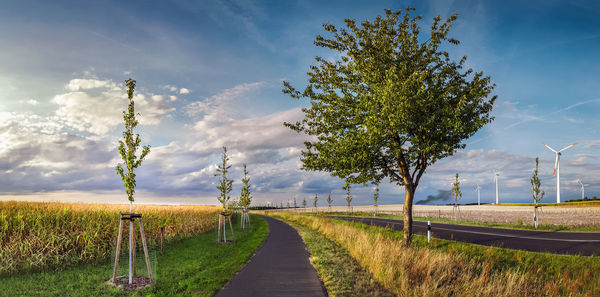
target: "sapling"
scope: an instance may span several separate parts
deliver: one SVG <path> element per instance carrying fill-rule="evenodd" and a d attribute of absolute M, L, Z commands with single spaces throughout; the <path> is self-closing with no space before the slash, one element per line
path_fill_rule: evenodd
<path fill-rule="evenodd" d="M 302 204 L 304 209 L 305 209 L 307 204 L 306 199 L 307 198 L 303 198 L 303 200 Z"/>
<path fill-rule="evenodd" d="M 532 195 L 534 202 L 534 225 L 537 230 L 538 224 L 538 208 L 541 207 L 537 204 L 544 198 L 545 192 L 541 190 L 541 183 L 539 178 L 538 177 L 538 171 L 539 157 L 536 157 L 536 166 L 532 177 L 530 181 L 530 182 L 532 186 Z"/>
<path fill-rule="evenodd" d="M 379 182 L 375 183 L 375 191 L 373 196 L 374 204 L 374 216 L 377 216 L 377 211 L 379 195 L 379 186 L 378 188 Z"/>
<path fill-rule="evenodd" d="M 138 133 L 134 135 L 133 129 L 139 124 L 136 116 L 133 97 L 136 81 L 130 78 L 125 83 L 127 90 L 127 95 L 129 102 L 127 112 L 123 111 L 123 116 L 125 127 L 123 134 L 123 140 L 119 140 L 119 145 L 118 149 L 124 164 L 119 163 L 116 168 L 117 173 L 123 182 L 130 202 L 130 213 L 133 213 L 132 203 L 134 200 L 134 196 L 136 183 L 134 169 L 140 166 L 145 157 L 150 153 L 150 146 L 143 146 L 141 154 L 137 158 L 136 153 L 140 146 L 141 140 Z M 132 284 L 132 261 L 133 227 L 133 220 L 130 220 L 129 251 L 129 284 Z M 123 166 L 127 169 L 126 173 Z"/>
<path fill-rule="evenodd" d="M 318 213 L 317 208 L 318 199 L 318 195 L 316 193 L 313 201 L 313 205 L 315 209 L 315 212 Z"/>
<path fill-rule="evenodd" d="M 223 234 L 223 241 L 226 242 L 225 219 L 226 218 L 230 219 L 229 215 L 231 215 L 228 203 L 231 197 L 229 195 L 232 189 L 233 180 L 227 179 L 227 173 L 231 166 L 228 164 L 229 158 L 227 154 L 227 149 L 224 145 L 223 150 L 222 158 L 222 162 L 217 168 L 217 173 L 214 174 L 214 176 L 220 176 L 219 184 L 216 187 L 219 191 L 218 201 L 222 204 L 223 211 L 219 220 L 219 230 L 222 226 Z M 220 231 L 218 234 L 220 242 Z"/>
<path fill-rule="evenodd" d="M 330 191 L 328 196 L 327 201 L 329 209 L 329 212 L 331 212 L 331 205 L 333 201 L 331 195 L 331 191 Z"/>
<path fill-rule="evenodd" d="M 342 188 L 346 190 L 346 196 L 345 198 L 347 203 L 348 211 L 349 215 L 351 212 L 351 204 L 353 196 L 352 198 L 351 194 L 351 185 L 348 183 Z"/>
<path fill-rule="evenodd" d="M 454 196 L 454 206 L 453 208 L 455 221 L 457 218 L 458 213 L 459 215 L 459 201 L 462 196 L 460 189 L 459 175 L 460 174 L 456 173 L 455 178 L 455 182 L 452 184 L 451 195 Z"/>
<path fill-rule="evenodd" d="M 241 223 L 243 229 L 246 225 L 250 223 L 248 211 L 248 207 L 250 206 L 252 198 L 250 188 L 251 188 L 250 181 L 247 170 L 247 166 L 244 162 L 243 167 L 243 177 L 241 180 L 243 185 L 241 190 L 240 203 L 242 210 L 242 218 Z M 283 203 L 284 202 L 280 201 L 280 208 L 283 208 Z"/>

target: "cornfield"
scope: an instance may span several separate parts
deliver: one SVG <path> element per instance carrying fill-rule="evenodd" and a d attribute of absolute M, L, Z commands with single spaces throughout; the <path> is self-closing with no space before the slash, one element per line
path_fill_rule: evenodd
<path fill-rule="evenodd" d="M 66 267 L 70 265 L 107 259 L 114 254 L 120 214 L 129 210 L 129 205 L 87 204 L 45 203 L 0 201 L 0 276 L 17 272 Z M 164 226 L 164 241 L 168 242 L 193 236 L 213 229 L 216 223 L 216 215 L 219 209 L 211 206 L 136 206 L 134 211 L 142 214 L 145 232 L 150 247 L 157 247 L 160 243 L 160 228 Z M 128 228 L 124 229 L 124 240 L 127 236 Z"/>

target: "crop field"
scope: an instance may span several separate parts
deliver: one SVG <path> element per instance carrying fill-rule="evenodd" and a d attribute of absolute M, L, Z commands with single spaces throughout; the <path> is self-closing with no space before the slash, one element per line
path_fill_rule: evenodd
<path fill-rule="evenodd" d="M 459 207 L 460 213 L 460 220 L 478 222 L 496 223 L 518 225 L 518 224 L 529 225 L 533 225 L 533 206 L 517 205 L 513 204 L 511 205 L 465 205 Z M 553 204 L 541 207 L 540 216 L 540 224 L 545 225 L 565 226 L 578 227 L 600 227 L 600 204 L 569 204 L 557 206 Z M 445 219 L 450 220 L 454 218 L 452 206 L 415 205 L 413 208 L 413 217 Z M 378 208 L 378 213 L 402 215 L 402 205 L 380 205 Z M 335 206 L 330 208 L 326 207 L 318 207 L 319 212 L 323 211 L 344 212 L 349 211 L 346 206 Z M 373 212 L 373 206 L 354 206 L 351 211 L 358 212 Z M 300 208 L 295 212 L 314 212 L 314 208 Z M 293 212 L 295 210 L 283 210 Z"/>
<path fill-rule="evenodd" d="M 60 268 L 79 263 L 88 263 L 106 259 L 114 255 L 119 221 L 119 213 L 129 211 L 129 205 L 16 202 L 0 202 L 0 276 L 25 271 L 34 271 L 44 269 Z M 156 248 L 160 242 L 160 228 L 164 226 L 164 241 L 169 242 L 193 236 L 214 229 L 218 207 L 204 206 L 134 206 L 134 212 L 142 213 L 145 232 L 149 246 Z M 128 227 L 124 230 L 123 239 L 128 237 Z M 136 235 L 140 236 L 136 221 Z"/>

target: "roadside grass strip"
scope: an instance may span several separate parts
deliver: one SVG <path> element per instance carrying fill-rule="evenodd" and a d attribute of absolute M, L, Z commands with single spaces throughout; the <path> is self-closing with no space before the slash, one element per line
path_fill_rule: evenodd
<path fill-rule="evenodd" d="M 253 216 L 250 228 L 243 230 L 239 229 L 239 221 L 234 226 L 235 242 L 230 244 L 221 244 L 216 242 L 216 231 L 211 231 L 186 239 L 179 240 L 166 245 L 162 257 L 158 250 L 151 251 L 150 255 L 153 272 L 157 280 L 153 287 L 137 291 L 128 292 L 111 286 L 105 282 L 112 276 L 113 261 L 105 261 L 94 264 L 84 264 L 56 271 L 33 272 L 14 275 L 8 277 L 0 278 L 0 296 L 211 296 L 228 282 L 236 272 L 240 270 L 263 242 L 268 233 L 268 225 L 264 219 Z M 145 275 L 143 253 L 138 253 L 138 275 Z M 121 258 L 119 271 L 121 275 L 127 273 L 127 258 Z"/>
<path fill-rule="evenodd" d="M 488 247 L 434 238 L 429 245 L 425 236 L 413 235 L 413 245 L 409 248 L 402 246 L 402 232 L 387 228 L 372 226 L 360 223 L 314 216 L 279 213 L 272 216 L 295 222 L 322 234 L 342 247 L 385 288 L 399 296 L 600 296 L 600 260 L 596 257 L 567 256 Z"/>
<path fill-rule="evenodd" d="M 322 234 L 306 226 L 294 221 L 286 220 L 284 221 L 296 229 L 303 239 L 311 255 L 310 261 L 316 269 L 324 284 L 330 297 L 355 296 L 371 296 L 376 297 L 395 296 L 376 281 L 370 273 L 361 267 L 359 263 L 342 247 Z"/>

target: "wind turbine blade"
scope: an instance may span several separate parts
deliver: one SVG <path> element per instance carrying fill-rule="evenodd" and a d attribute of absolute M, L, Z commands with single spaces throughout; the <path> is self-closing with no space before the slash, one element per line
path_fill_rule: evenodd
<path fill-rule="evenodd" d="M 574 143 L 560 150 L 559 152 L 561 152 L 576 145 L 577 144 L 579 143 L 577 142 L 575 143 Z"/>
<path fill-rule="evenodd" d="M 556 171 L 559 160 L 559 156 L 557 152 L 556 156 L 554 170 L 554 176 L 556 173 Z"/>
<path fill-rule="evenodd" d="M 552 151 L 556 153 L 558 152 L 544 143 L 542 142 L 543 145 Z"/>

